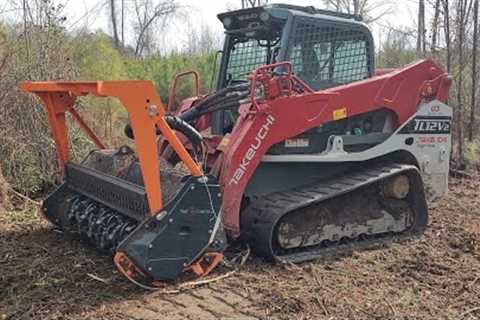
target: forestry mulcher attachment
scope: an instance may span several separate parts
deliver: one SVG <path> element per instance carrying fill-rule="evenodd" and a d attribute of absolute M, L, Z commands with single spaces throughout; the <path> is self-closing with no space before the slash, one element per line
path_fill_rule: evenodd
<path fill-rule="evenodd" d="M 43 202 L 42 213 L 55 226 L 84 236 L 101 249 L 112 252 L 118 269 L 131 281 L 149 285 L 176 278 L 186 270 L 204 276 L 219 263 L 228 241 L 243 240 L 257 252 L 271 260 L 299 262 L 422 235 L 428 221 L 427 202 L 439 198 L 446 192 L 449 167 L 451 110 L 446 104 L 451 79 L 441 68 L 428 59 L 397 69 L 374 70 L 374 47 L 371 34 L 359 17 L 307 7 L 274 4 L 268 6 L 223 13 L 218 16 L 227 31 L 215 93 L 195 96 L 185 100 L 172 112 L 176 78 L 166 111 L 150 81 L 49 82 L 24 82 L 21 89 L 37 94 L 44 102 L 58 153 L 58 160 L 63 172 L 63 184 Z M 135 143 L 108 150 L 74 109 L 76 97 L 87 95 L 118 98 L 128 111 L 130 121 L 125 128 L 125 134 Z M 97 147 L 80 165 L 70 161 L 66 113 L 91 137 Z"/>

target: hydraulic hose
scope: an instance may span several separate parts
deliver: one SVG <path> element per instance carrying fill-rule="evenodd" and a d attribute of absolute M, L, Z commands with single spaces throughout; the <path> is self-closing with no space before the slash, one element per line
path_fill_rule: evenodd
<path fill-rule="evenodd" d="M 190 122 L 198 118 L 202 115 L 215 111 L 220 110 L 219 106 L 228 105 L 235 103 L 239 106 L 239 101 L 247 97 L 249 93 L 248 91 L 239 91 L 233 92 L 228 94 L 224 96 L 217 97 L 217 100 L 212 100 L 207 104 L 202 104 L 202 106 L 195 106 L 191 108 L 178 116 L 186 122 Z"/>
<path fill-rule="evenodd" d="M 204 109 L 213 104 L 217 103 L 217 99 L 221 97 L 226 96 L 228 93 L 245 91 L 249 89 L 249 85 L 250 84 L 246 83 L 245 84 L 241 84 L 224 88 L 219 90 L 216 92 L 208 96 L 193 107 L 200 109 Z"/>
<path fill-rule="evenodd" d="M 165 120 L 172 129 L 180 132 L 192 143 L 192 147 L 196 154 L 201 154 L 203 145 L 202 146 L 203 139 L 202 135 L 192 126 L 187 122 L 178 117 L 174 116 L 165 116 Z"/>
<path fill-rule="evenodd" d="M 190 123 L 203 115 L 220 110 L 235 108 L 238 108 L 243 100 L 247 98 L 249 94 L 249 88 L 248 83 L 238 85 L 229 87 L 222 89 L 200 101 L 185 112 L 177 116 L 165 115 L 165 120 L 171 128 L 183 134 L 192 144 L 193 150 L 198 154 L 202 151 L 203 143 L 203 139 L 201 135 Z M 127 124 L 124 129 L 125 135 L 132 140 L 134 138 L 134 134 L 130 124 Z M 161 131 L 156 126 L 156 134 L 161 136 Z"/>
<path fill-rule="evenodd" d="M 181 133 L 192 143 L 192 147 L 196 154 L 201 154 L 203 145 L 202 144 L 203 140 L 202 136 L 195 128 L 185 121 L 175 116 L 165 116 L 165 120 L 172 129 Z M 129 122 L 124 128 L 124 132 L 127 137 L 134 140 L 134 135 L 133 130 Z M 156 126 L 156 134 L 161 135 L 160 129 Z"/>

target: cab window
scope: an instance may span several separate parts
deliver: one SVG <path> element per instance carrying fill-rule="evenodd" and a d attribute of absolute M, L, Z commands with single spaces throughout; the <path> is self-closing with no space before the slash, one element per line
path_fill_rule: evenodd
<path fill-rule="evenodd" d="M 368 36 L 361 30 L 352 30 L 351 28 L 340 26 L 323 26 L 307 22 L 299 22 L 296 25 L 290 45 L 290 56 L 295 74 L 307 83 L 315 90 L 319 90 L 368 78 L 370 74 L 370 64 L 369 57 L 370 49 Z"/>

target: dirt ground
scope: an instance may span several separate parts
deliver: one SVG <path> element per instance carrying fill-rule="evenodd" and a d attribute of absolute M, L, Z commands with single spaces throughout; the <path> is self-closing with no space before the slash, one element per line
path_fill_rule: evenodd
<path fill-rule="evenodd" d="M 77 240 L 54 231 L 33 213 L 17 212 L 0 214 L 0 319 L 233 319 L 237 320 L 256 319 L 480 319 L 480 179 L 451 180 L 451 193 L 430 209 L 430 227 L 421 239 L 380 249 L 360 252 L 333 260 L 296 265 L 272 265 L 252 256 L 241 269 L 229 277 L 201 286 L 170 294 L 164 291 L 178 289 L 178 284 L 167 285 L 163 291 L 151 292 L 136 288 L 116 273 L 110 259 L 83 245 Z M 225 267 L 216 271 L 211 277 L 218 277 L 231 271 Z"/>

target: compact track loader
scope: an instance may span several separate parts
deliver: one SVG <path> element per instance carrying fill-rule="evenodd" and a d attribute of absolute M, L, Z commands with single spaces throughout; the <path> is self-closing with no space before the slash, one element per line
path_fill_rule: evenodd
<path fill-rule="evenodd" d="M 230 241 L 245 241 L 259 254 L 271 260 L 298 262 L 422 235 L 428 222 L 427 202 L 441 197 L 447 190 L 451 136 L 450 132 L 452 111 L 446 104 L 451 78 L 431 60 L 425 60 L 397 69 L 374 70 L 374 47 L 371 33 L 359 17 L 307 7 L 274 4 L 268 6 L 223 13 L 218 16 L 225 28 L 226 37 L 215 93 L 199 95 L 185 100 L 173 112 L 176 78 L 167 111 L 150 81 L 46 82 L 23 82 L 20 88 L 38 95 L 44 103 L 58 152 L 58 161 L 63 173 L 63 183 L 44 201 L 41 210 L 46 219 L 60 228 L 83 236 L 102 250 L 113 253 L 116 266 L 129 279 L 138 284 L 151 286 L 161 281 L 175 279 L 185 271 L 204 276 L 222 260 L 222 253 Z M 125 128 L 125 135 L 134 142 L 134 147 L 106 148 L 75 110 L 75 98 L 86 95 L 117 97 L 129 113 L 129 122 Z M 97 146 L 81 164 L 70 161 L 66 116 L 68 112 Z"/>

